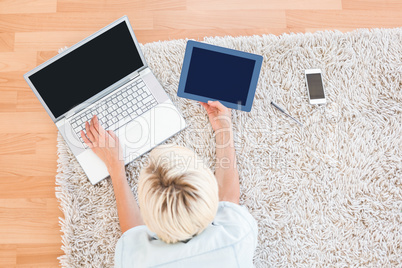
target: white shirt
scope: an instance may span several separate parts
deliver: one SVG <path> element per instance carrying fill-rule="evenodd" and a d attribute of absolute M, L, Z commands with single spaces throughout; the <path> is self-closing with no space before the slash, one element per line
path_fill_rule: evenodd
<path fill-rule="evenodd" d="M 212 224 L 207 227 L 203 232 L 196 236 L 186 243 L 180 242 L 173 244 L 169 244 L 157 239 L 156 235 L 149 230 L 145 225 L 135 227 L 125 232 L 119 240 L 116 247 L 115 256 L 115 267 L 214 267 L 254 267 L 253 262 L 254 253 L 257 243 L 258 228 L 255 220 L 247 210 L 246 208 L 230 202 L 220 202 L 216 216 Z"/>

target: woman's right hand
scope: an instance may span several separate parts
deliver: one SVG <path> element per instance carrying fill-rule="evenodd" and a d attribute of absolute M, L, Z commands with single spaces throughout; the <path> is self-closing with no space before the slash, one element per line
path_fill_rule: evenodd
<path fill-rule="evenodd" d="M 110 174 L 113 170 L 120 170 L 122 167 L 124 171 L 124 164 L 123 151 L 120 145 L 119 140 L 115 133 L 112 131 L 104 129 L 99 122 L 97 116 L 93 116 L 89 123 L 85 121 L 85 128 L 86 132 L 82 130 L 81 132 L 81 136 L 89 148 L 104 162 L 108 169 Z"/>
<path fill-rule="evenodd" d="M 208 101 L 208 103 L 206 103 L 200 102 L 200 103 L 206 110 L 208 114 L 209 120 L 211 124 L 214 131 L 216 132 L 219 130 L 228 129 L 228 127 L 231 131 L 232 126 L 231 115 L 230 110 L 218 101 Z"/>

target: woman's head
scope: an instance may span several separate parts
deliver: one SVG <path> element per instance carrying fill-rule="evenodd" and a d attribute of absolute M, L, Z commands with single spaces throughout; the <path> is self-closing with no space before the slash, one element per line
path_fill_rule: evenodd
<path fill-rule="evenodd" d="M 216 214 L 219 200 L 218 193 L 218 187 L 216 179 L 212 172 L 196 154 L 196 153 L 184 147 L 171 145 L 164 145 L 155 148 L 149 155 L 149 164 L 141 170 L 138 189 L 139 203 L 143 220 L 150 230 L 156 233 L 160 239 L 168 243 L 173 243 L 186 240 L 203 231 L 212 221 Z"/>

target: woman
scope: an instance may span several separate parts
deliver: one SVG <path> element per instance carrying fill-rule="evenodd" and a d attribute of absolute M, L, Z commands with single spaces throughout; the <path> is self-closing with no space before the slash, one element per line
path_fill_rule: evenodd
<path fill-rule="evenodd" d="M 122 267 L 232 267 L 253 267 L 253 256 L 257 241 L 257 224 L 246 208 L 239 206 L 240 189 L 233 138 L 230 110 L 217 101 L 206 103 L 200 103 L 206 110 L 216 138 L 216 162 L 215 175 L 203 163 L 194 152 L 181 146 L 167 145 L 157 147 L 149 154 L 149 164 L 141 170 L 138 187 L 139 208 L 128 184 L 125 173 L 125 169 L 118 138 L 112 131 L 105 131 L 94 116 L 90 123 L 86 122 L 86 133 L 81 132 L 84 141 L 106 164 L 113 184 L 121 229 L 123 233 L 117 244 L 115 254 L 115 267 Z"/>

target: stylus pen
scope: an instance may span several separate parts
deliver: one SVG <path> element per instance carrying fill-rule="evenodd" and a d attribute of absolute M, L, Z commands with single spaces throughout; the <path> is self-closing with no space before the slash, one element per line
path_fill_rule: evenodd
<path fill-rule="evenodd" d="M 303 127 L 303 124 L 301 123 L 293 117 L 287 113 L 286 112 L 285 110 L 280 107 L 275 103 L 272 101 L 271 100 L 271 105 L 272 105 L 281 112 L 284 113 L 284 114 L 292 119 L 297 123 Z"/>

